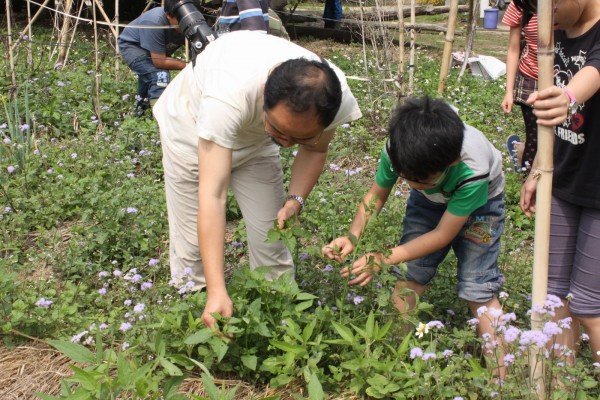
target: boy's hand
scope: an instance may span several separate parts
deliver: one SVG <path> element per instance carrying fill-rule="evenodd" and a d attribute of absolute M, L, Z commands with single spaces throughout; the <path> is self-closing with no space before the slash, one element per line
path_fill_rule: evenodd
<path fill-rule="evenodd" d="M 368 253 L 360 258 L 353 264 L 352 268 L 347 267 L 342 269 L 340 273 L 345 279 L 351 274 L 357 277 L 348 282 L 349 285 L 354 285 L 359 284 L 361 287 L 366 285 L 372 281 L 374 272 L 379 272 L 381 269 L 381 265 L 385 258 L 382 253 Z"/>
<path fill-rule="evenodd" d="M 354 244 L 349 236 L 345 236 L 334 239 L 329 245 L 322 248 L 322 253 L 325 257 L 341 262 L 345 261 L 346 256 L 352 253 L 354 249 Z"/>

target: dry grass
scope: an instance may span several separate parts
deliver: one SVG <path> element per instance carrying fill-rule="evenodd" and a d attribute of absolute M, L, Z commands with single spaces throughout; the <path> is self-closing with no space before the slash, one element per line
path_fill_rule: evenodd
<path fill-rule="evenodd" d="M 0 400 L 40 400 L 34 393 L 37 392 L 56 396 L 60 394 L 61 380 L 72 375 L 72 371 L 69 367 L 70 359 L 56 350 L 41 342 L 35 341 L 12 349 L 0 344 Z M 280 400 L 295 400 L 294 394 L 306 395 L 303 388 L 298 382 L 292 383 L 282 388 L 275 389 L 268 386 L 253 386 L 240 380 L 215 378 L 214 382 L 217 387 L 230 391 L 237 387 L 235 399 L 240 400 L 260 399 L 272 396 L 278 396 Z M 179 393 L 186 395 L 192 394 L 204 397 L 208 396 L 201 379 L 198 375 L 186 379 L 180 387 Z M 353 400 L 358 400 L 359 397 L 350 393 L 340 395 L 334 399 Z M 132 397 L 126 395 L 119 398 L 127 399 Z"/>

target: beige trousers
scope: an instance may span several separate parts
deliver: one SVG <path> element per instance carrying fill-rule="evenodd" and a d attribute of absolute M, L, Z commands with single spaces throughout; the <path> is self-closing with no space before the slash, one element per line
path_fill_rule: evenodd
<path fill-rule="evenodd" d="M 290 252 L 281 241 L 274 243 L 265 243 L 267 233 L 274 225 L 279 210 L 284 203 L 283 174 L 279 156 L 246 157 L 242 162 L 237 162 L 231 172 L 230 185 L 240 208 L 245 222 L 249 248 L 250 267 L 267 266 L 272 267 L 266 279 L 274 279 L 285 273 L 294 274 L 294 266 Z M 196 155 L 180 151 L 170 142 L 163 137 L 162 143 L 170 242 L 170 263 L 171 275 L 176 283 L 183 284 L 190 276 L 194 283 L 193 290 L 200 290 L 206 286 L 206 282 L 199 250 L 197 228 L 198 182 L 198 164 Z M 186 268 L 191 268 L 191 275 L 184 272 Z"/>

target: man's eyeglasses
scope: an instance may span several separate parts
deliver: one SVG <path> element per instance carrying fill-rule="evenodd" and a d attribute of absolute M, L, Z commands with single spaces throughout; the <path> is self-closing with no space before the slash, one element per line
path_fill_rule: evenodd
<path fill-rule="evenodd" d="M 318 144 L 324 131 L 324 130 L 317 134 L 312 137 L 306 138 L 297 138 L 286 134 L 280 131 L 272 125 L 271 121 L 270 121 L 266 112 L 264 112 L 265 128 L 266 133 L 277 141 L 277 139 L 282 139 L 292 144 L 305 145 L 312 146 Z"/>

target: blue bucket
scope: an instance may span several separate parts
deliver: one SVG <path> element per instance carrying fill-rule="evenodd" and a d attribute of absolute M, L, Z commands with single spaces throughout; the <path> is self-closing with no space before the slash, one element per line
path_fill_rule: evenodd
<path fill-rule="evenodd" d="M 499 10 L 496 8 L 489 8 L 484 10 L 484 28 L 487 29 L 497 29 L 498 19 L 498 14 Z"/>

